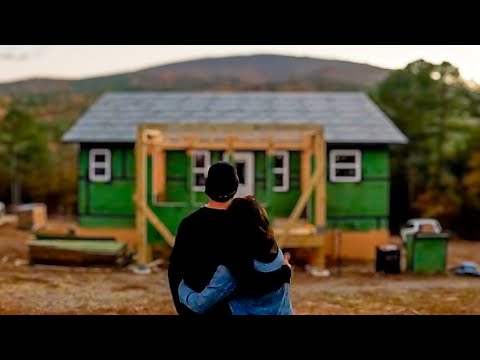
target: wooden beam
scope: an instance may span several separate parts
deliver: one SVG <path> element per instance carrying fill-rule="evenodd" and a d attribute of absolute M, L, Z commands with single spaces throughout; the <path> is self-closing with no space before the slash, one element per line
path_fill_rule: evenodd
<path fill-rule="evenodd" d="M 237 133 L 240 131 L 250 132 L 257 131 L 264 131 L 268 130 L 275 131 L 315 131 L 323 129 L 323 125 L 309 124 L 258 124 L 253 123 L 233 124 L 223 124 L 201 123 L 163 123 L 150 123 L 147 121 L 142 124 L 150 129 L 154 129 L 171 132 L 174 131 L 186 131 L 197 132 L 201 131 L 218 132 L 220 128 L 222 131 L 227 130 Z"/>
<path fill-rule="evenodd" d="M 315 211 L 315 224 L 317 228 L 322 228 L 322 232 L 317 234 L 316 236 L 325 242 L 326 232 L 325 226 L 326 224 L 326 191 L 325 170 L 326 166 L 325 161 L 326 156 L 325 155 L 326 150 L 322 132 L 318 132 L 314 137 L 314 143 L 315 165 L 316 169 L 321 169 L 321 174 L 315 187 L 314 195 Z M 325 268 L 325 246 L 321 246 L 312 250 L 311 265 L 318 268 Z"/>
<path fill-rule="evenodd" d="M 313 140 L 311 136 L 307 136 L 306 147 L 301 153 L 300 170 L 300 189 L 302 193 L 307 188 L 308 182 L 312 174 L 312 140 Z M 309 205 L 306 211 L 306 219 L 310 219 L 311 217 L 309 213 L 311 208 L 311 199 L 307 202 Z"/>
<path fill-rule="evenodd" d="M 301 176 L 300 182 L 301 180 L 300 187 L 301 191 L 304 191 L 307 187 L 308 182 L 311 176 L 311 157 L 312 153 L 310 148 L 301 152 L 301 172 L 300 176 Z"/>
<path fill-rule="evenodd" d="M 316 268 L 323 269 L 325 268 L 325 263 L 326 265 L 325 259 L 326 255 L 325 248 L 325 234 L 316 234 L 318 235 L 314 235 L 320 239 L 315 242 L 322 244 L 319 246 L 315 247 L 312 249 L 310 265 Z"/>
<path fill-rule="evenodd" d="M 138 204 L 145 202 L 146 194 L 146 153 L 145 155 L 146 146 L 143 141 L 145 128 L 141 125 L 137 131 L 137 135 L 135 147 L 136 165 L 136 190 L 134 198 L 135 203 Z M 146 222 L 145 215 L 141 208 L 136 207 L 136 218 L 137 240 L 137 248 L 138 260 L 140 264 L 144 264 L 148 262 L 147 245 Z"/>
<path fill-rule="evenodd" d="M 233 158 L 235 147 L 235 137 L 231 136 L 228 136 L 226 140 L 227 146 L 227 154 L 230 162 L 233 162 Z"/>
<path fill-rule="evenodd" d="M 325 216 L 326 194 L 325 172 L 324 170 L 326 166 L 325 161 L 325 148 L 323 138 L 321 133 L 315 134 L 314 143 L 315 165 L 316 168 L 322 169 L 320 178 L 316 185 L 315 190 L 315 225 L 320 226 L 325 226 Z"/>
<path fill-rule="evenodd" d="M 232 148 L 250 150 L 268 150 L 279 149 L 300 150 L 307 147 L 309 138 L 319 131 L 318 127 L 298 128 L 298 126 L 290 126 L 290 130 L 278 130 L 278 127 L 262 127 L 261 131 L 247 127 L 228 124 L 222 127 L 222 131 L 218 132 L 218 127 L 213 130 L 206 123 L 199 127 L 197 123 L 195 133 L 191 130 L 187 131 L 181 131 L 181 129 L 174 127 L 164 130 L 166 133 L 159 130 L 146 129 L 150 132 L 143 137 L 145 142 L 153 146 L 162 144 L 165 149 L 191 149 L 231 150 Z"/>
<path fill-rule="evenodd" d="M 160 149 L 159 160 L 159 173 L 158 171 L 157 175 L 159 178 L 158 188 L 159 192 L 158 191 L 159 198 L 158 196 L 158 201 L 165 201 L 166 197 L 166 180 L 167 176 L 166 161 L 166 152 L 162 149 L 161 151 Z"/>
<path fill-rule="evenodd" d="M 268 136 L 266 144 L 265 143 L 267 155 L 273 156 L 275 148 L 275 143 L 274 145 L 273 137 L 272 136 Z"/>
<path fill-rule="evenodd" d="M 152 169 L 153 173 L 153 187 L 152 191 L 157 200 L 157 201 L 161 202 L 165 201 L 166 196 L 166 154 L 162 147 L 157 146 L 152 158 L 153 165 Z"/>
<path fill-rule="evenodd" d="M 173 246 L 175 242 L 175 238 L 168 229 L 163 223 L 149 207 L 145 203 L 142 203 L 138 204 L 140 209 L 145 215 L 148 220 L 155 228 L 164 238 L 170 246 L 174 247 Z"/>
<path fill-rule="evenodd" d="M 147 141 L 150 139 L 160 139 L 160 141 L 162 137 L 162 133 L 161 130 L 157 129 L 153 129 L 150 127 L 144 127 L 142 139 L 144 140 L 142 141 Z"/>
<path fill-rule="evenodd" d="M 193 156 L 194 145 L 195 137 L 194 135 L 187 135 L 189 136 L 185 136 L 185 146 L 181 149 L 186 149 L 187 155 L 192 156 Z M 167 142 L 165 142 L 164 147 L 164 149 L 169 149 L 166 147 L 167 143 Z"/>
<path fill-rule="evenodd" d="M 163 148 L 167 150 L 201 149 L 218 150 L 225 150 L 227 151 L 231 148 L 238 150 L 266 150 L 270 149 L 275 150 L 302 150 L 306 147 L 304 143 L 300 142 L 280 142 L 272 143 L 256 141 L 245 141 L 239 140 L 235 141 L 230 144 L 226 142 L 202 141 L 196 141 L 194 144 L 186 140 L 176 141 L 172 141 L 166 140 L 162 145 Z"/>

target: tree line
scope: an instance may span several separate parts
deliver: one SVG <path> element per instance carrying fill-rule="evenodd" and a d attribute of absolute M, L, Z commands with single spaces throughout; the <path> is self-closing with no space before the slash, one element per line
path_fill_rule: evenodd
<path fill-rule="evenodd" d="M 433 217 L 438 219 L 443 226 L 465 238 L 480 238 L 480 128 L 480 90 L 477 84 L 470 84 L 460 77 L 458 68 L 447 62 L 433 64 L 420 60 L 409 64 L 403 69 L 392 72 L 387 78 L 370 92 L 372 98 L 409 139 L 409 145 L 393 147 L 391 153 L 392 166 L 391 175 L 392 182 L 391 207 L 393 226 L 397 227 L 409 217 Z"/>

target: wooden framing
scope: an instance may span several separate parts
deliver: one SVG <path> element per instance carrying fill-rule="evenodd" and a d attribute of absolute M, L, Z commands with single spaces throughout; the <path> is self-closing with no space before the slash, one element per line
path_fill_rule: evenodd
<path fill-rule="evenodd" d="M 311 176 L 311 157 L 312 155 L 310 150 L 306 150 L 301 153 L 301 162 L 300 167 L 301 165 L 300 182 L 300 187 L 302 191 L 307 188 L 307 185 L 309 180 Z"/>
<path fill-rule="evenodd" d="M 172 247 L 174 243 L 174 237 L 168 229 L 149 207 L 146 197 L 146 159 L 149 154 L 153 155 L 156 172 L 154 182 L 160 201 L 165 192 L 165 181 L 166 175 L 165 154 L 167 150 L 184 150 L 190 155 L 194 149 L 223 150 L 230 154 L 239 150 L 265 150 L 269 161 L 276 150 L 292 150 L 301 152 L 301 194 L 291 214 L 281 228 L 276 230 L 280 235 L 277 240 L 280 247 L 292 245 L 296 247 L 311 247 L 316 249 L 315 264 L 324 267 L 324 231 L 326 224 L 325 142 L 323 136 L 323 127 L 319 125 L 301 125 L 215 124 L 145 124 L 138 126 L 135 148 L 136 156 L 136 191 L 134 197 L 136 205 L 136 218 L 138 261 L 143 264 L 150 260 L 148 256 L 151 252 L 147 243 L 146 225 L 148 220 Z M 295 227 L 303 210 L 313 195 L 314 197 L 314 220 L 315 230 L 312 234 L 295 237 Z M 269 197 L 273 179 L 271 175 L 267 177 Z M 311 167 L 312 154 L 315 160 L 313 174 Z"/>
<path fill-rule="evenodd" d="M 305 207 L 314 190 L 321 178 L 322 172 L 323 174 L 322 168 L 318 167 L 309 181 L 305 190 L 303 190 L 294 208 L 287 221 L 281 237 L 277 240 L 280 247 L 285 246 L 289 233 L 293 226 L 295 222 L 299 220 L 301 213 Z"/>
<path fill-rule="evenodd" d="M 136 207 L 136 228 L 138 236 L 137 245 L 137 250 L 138 260 L 140 264 L 144 264 L 148 261 L 147 256 L 148 251 L 147 246 L 146 220 L 143 209 L 142 204 L 145 204 L 146 200 L 146 173 L 147 169 L 146 162 L 146 158 L 144 140 L 144 130 L 141 126 L 137 134 L 135 147 L 136 175 L 136 192 L 134 195 L 134 199 Z"/>
<path fill-rule="evenodd" d="M 159 148 L 155 147 L 150 153 L 152 154 L 152 160 L 153 182 L 152 187 L 153 195 L 156 199 L 157 203 L 165 200 L 166 184 L 166 156 L 165 152 L 161 147 Z"/>
<path fill-rule="evenodd" d="M 317 237 L 319 241 L 323 241 L 323 245 L 325 244 L 326 222 L 326 188 L 325 159 L 326 150 L 325 143 L 323 139 L 323 134 L 319 132 L 315 135 L 314 140 L 315 168 L 320 171 L 319 178 L 315 185 L 314 205 L 315 211 L 315 224 L 317 232 Z M 324 246 L 319 246 L 313 250 L 312 259 L 312 265 L 321 268 L 325 268 L 325 255 Z"/>

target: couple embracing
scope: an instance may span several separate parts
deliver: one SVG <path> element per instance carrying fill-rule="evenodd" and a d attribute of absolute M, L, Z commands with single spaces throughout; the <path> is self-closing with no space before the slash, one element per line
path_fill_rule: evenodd
<path fill-rule="evenodd" d="M 227 162 L 220 162 L 210 166 L 205 186 L 205 192 L 209 200 L 207 204 L 182 220 L 179 226 L 170 261 L 168 273 L 170 289 L 175 307 L 179 315 L 293 315 L 290 297 L 290 282 L 292 271 L 287 259 L 277 245 L 265 210 L 251 195 L 244 198 L 234 198 L 238 188 L 239 182 L 235 168 Z"/>

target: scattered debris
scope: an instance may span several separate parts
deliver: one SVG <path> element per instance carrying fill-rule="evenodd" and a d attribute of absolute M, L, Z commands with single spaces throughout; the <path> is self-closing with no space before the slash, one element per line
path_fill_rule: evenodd
<path fill-rule="evenodd" d="M 54 265 L 38 264 L 34 264 L 33 267 L 37 269 L 58 271 L 71 272 L 75 272 L 98 273 L 112 273 L 114 269 L 107 267 L 78 267 L 66 266 Z"/>
<path fill-rule="evenodd" d="M 153 268 L 158 267 L 166 263 L 164 259 L 157 259 L 145 265 L 149 268 Z"/>
<path fill-rule="evenodd" d="M 408 308 L 404 308 L 400 309 L 394 313 L 399 314 L 404 314 L 408 312 L 413 313 L 415 315 L 420 315 L 422 314 L 414 309 L 407 307 Z"/>
<path fill-rule="evenodd" d="M 54 265 L 35 264 L 33 264 L 33 267 L 36 269 L 61 271 L 72 271 L 77 269 L 78 268 L 64 266 Z"/>
<path fill-rule="evenodd" d="M 152 272 L 151 268 L 144 265 L 131 265 L 127 267 L 135 274 L 144 275 L 149 274 Z"/>
<path fill-rule="evenodd" d="M 137 275 L 127 266 L 120 268 L 115 264 L 100 270 L 99 266 L 92 267 L 35 265 L 23 266 L 14 266 L 15 259 L 28 259 L 29 253 L 27 244 L 31 233 L 18 230 L 16 227 L 4 226 L 0 228 L 0 262 L 7 262 L 0 265 L 0 314 L 20 315 L 24 314 L 59 315 L 121 314 L 176 315 L 171 296 L 168 281 L 167 270 L 160 267 L 152 267 L 150 275 Z M 292 304 L 296 315 L 326 314 L 331 315 L 407 315 L 480 314 L 480 281 L 475 277 L 454 275 L 434 277 L 428 276 L 401 274 L 391 277 L 375 276 L 373 262 L 360 263 L 343 260 L 340 277 L 335 277 L 335 259 L 332 259 L 331 277 L 314 277 L 304 270 L 304 263 L 297 262 L 291 288 Z M 448 270 L 467 260 L 475 261 L 480 270 L 480 242 L 454 240 L 449 243 Z M 168 266 L 168 256 L 154 256 L 154 259 L 163 258 Z"/>
<path fill-rule="evenodd" d="M 329 270 L 325 269 L 318 269 L 314 267 L 308 266 L 310 265 L 305 265 L 305 271 L 306 271 L 311 275 L 317 277 L 329 277 L 331 274 Z"/>
<path fill-rule="evenodd" d="M 478 270 L 478 266 L 475 262 L 471 262 L 467 261 L 468 262 L 463 262 L 458 266 L 452 269 L 453 272 L 457 275 L 464 275 L 469 276 L 480 277 L 480 271 Z"/>
<path fill-rule="evenodd" d="M 113 271 L 112 268 L 106 268 L 94 267 L 90 267 L 88 268 L 87 268 L 89 272 L 104 273 L 111 273 Z"/>
<path fill-rule="evenodd" d="M 448 297 L 443 300 L 445 301 L 452 302 L 460 300 L 457 298 L 459 297 L 452 296 L 450 297 Z"/>
<path fill-rule="evenodd" d="M 29 263 L 29 261 L 24 259 L 17 259 L 14 261 L 14 265 L 17 266 L 21 266 L 28 265 Z"/>

